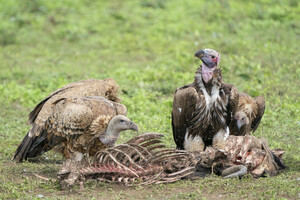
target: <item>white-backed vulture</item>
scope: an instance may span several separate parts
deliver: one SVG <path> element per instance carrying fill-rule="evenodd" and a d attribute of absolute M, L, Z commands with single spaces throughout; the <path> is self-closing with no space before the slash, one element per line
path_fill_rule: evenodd
<path fill-rule="evenodd" d="M 185 149 L 191 151 L 200 150 L 204 150 L 205 146 L 212 144 L 214 147 L 224 148 L 224 138 L 228 131 L 228 124 L 230 123 L 232 112 L 237 104 L 238 96 L 238 91 L 234 86 L 224 83 L 222 79 L 221 70 L 218 66 L 220 61 L 220 55 L 217 51 L 210 49 L 196 51 L 195 56 L 202 60 L 202 65 L 197 69 L 193 83 L 177 89 L 174 96 L 172 115 L 172 126 L 174 139 L 178 149 Z"/>
<path fill-rule="evenodd" d="M 36 106 L 31 112 L 28 117 L 28 124 L 31 125 L 30 129 L 27 134 L 24 138 L 21 144 L 16 151 L 13 160 L 20 162 L 25 158 L 28 151 L 29 146 L 31 146 L 32 141 L 39 137 L 46 121 L 52 114 L 54 109 L 53 103 L 63 98 L 67 98 L 76 96 L 80 97 L 89 96 L 100 96 L 105 98 L 114 102 L 118 102 L 122 101 L 117 97 L 117 94 L 119 87 L 113 79 L 109 78 L 102 80 L 92 79 L 75 82 L 67 85 L 55 91 L 48 96 L 39 103 Z M 24 143 L 29 144 L 24 146 Z"/>
<path fill-rule="evenodd" d="M 32 140 L 32 138 L 24 139 L 16 153 L 18 155 L 20 150 L 25 149 L 29 149 L 22 154 L 24 159 L 35 157 L 54 148 L 61 152 L 65 158 L 74 158 L 80 160 L 82 158 L 76 158 L 77 154 L 82 156 L 83 154 L 88 153 L 91 157 L 98 151 L 105 148 L 113 146 L 117 139 L 121 131 L 128 130 L 133 130 L 138 131 L 138 126 L 125 116 L 127 111 L 126 107 L 124 105 L 106 99 L 102 97 L 94 96 L 90 97 L 82 97 L 62 98 L 53 103 L 53 111 L 41 128 L 41 133 Z M 30 140 L 30 144 L 26 142 Z"/>

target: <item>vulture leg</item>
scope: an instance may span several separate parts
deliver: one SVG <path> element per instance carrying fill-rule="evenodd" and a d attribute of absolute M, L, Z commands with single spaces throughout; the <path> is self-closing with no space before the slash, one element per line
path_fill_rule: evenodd
<path fill-rule="evenodd" d="M 188 151 L 203 151 L 205 147 L 205 145 L 201 136 L 196 135 L 194 138 L 190 135 L 189 137 L 187 133 L 185 136 L 184 147 L 184 149 Z"/>
<path fill-rule="evenodd" d="M 223 129 L 221 129 L 214 135 L 213 140 L 213 144 L 212 142 L 213 147 L 217 148 L 218 149 L 225 149 L 225 139 L 226 131 Z"/>
<path fill-rule="evenodd" d="M 82 160 L 84 156 L 83 154 L 79 152 L 75 152 L 73 156 L 73 159 L 78 162 L 82 161 Z"/>

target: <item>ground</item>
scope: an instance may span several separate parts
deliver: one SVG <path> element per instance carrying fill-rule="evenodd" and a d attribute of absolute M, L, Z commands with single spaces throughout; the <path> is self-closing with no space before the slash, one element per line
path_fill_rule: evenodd
<path fill-rule="evenodd" d="M 299 199 L 300 157 L 299 151 L 300 119 L 300 46 L 300 3 L 296 0 L 257 0 L 253 1 L 215 0 L 208 1 L 202 0 L 149 0 L 113 1 L 67 0 L 54 2 L 45 0 L 14 0 L 8 1 L 0 0 L 0 168 L 0 199 L 37 199 L 41 198 L 54 199 L 157 199 Z M 15 163 L 9 160 L 28 130 L 27 116 L 37 103 L 56 89 L 68 83 L 84 79 L 95 78 L 100 79 L 110 77 L 115 79 L 121 87 L 120 95 L 128 109 L 128 116 L 140 126 L 140 133 L 151 132 L 159 132 L 165 135 L 164 142 L 170 147 L 175 147 L 172 136 L 171 123 L 171 112 L 173 95 L 176 88 L 192 82 L 194 73 L 201 62 L 192 56 L 199 48 L 213 48 L 220 52 L 224 80 L 235 85 L 239 90 L 254 96 L 263 95 L 266 101 L 266 111 L 261 123 L 254 136 L 266 138 L 271 148 L 283 148 L 286 152 L 283 158 L 288 168 L 278 176 L 255 179 L 249 176 L 240 179 L 224 179 L 214 176 L 192 181 L 180 181 L 173 184 L 142 187 L 129 187 L 93 182 L 86 183 L 84 192 L 75 187 L 72 191 L 61 191 L 55 175 L 63 159 L 53 152 L 47 153 L 34 162 Z M 137 134 L 128 131 L 121 135 L 119 143 L 124 142 Z M 45 177 L 50 180 L 45 180 L 33 174 Z"/>

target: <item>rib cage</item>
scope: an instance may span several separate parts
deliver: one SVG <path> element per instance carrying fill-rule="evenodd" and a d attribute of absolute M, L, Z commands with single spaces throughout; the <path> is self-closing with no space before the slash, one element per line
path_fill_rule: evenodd
<path fill-rule="evenodd" d="M 140 136 L 136 137 L 124 144 L 121 144 L 112 148 L 100 151 L 95 155 L 91 166 L 80 169 L 80 173 L 87 179 L 95 179 L 107 182 L 116 182 L 123 183 L 127 185 L 138 184 L 145 185 L 155 183 L 175 182 L 176 181 L 193 174 L 196 166 L 192 164 L 192 156 L 185 151 L 170 149 L 165 149 L 165 145 L 161 145 L 161 140 L 159 140 L 163 135 L 155 133 L 148 133 Z"/>
<path fill-rule="evenodd" d="M 280 156 L 285 152 L 279 149 L 271 150 L 265 141 L 252 136 L 229 136 L 226 141 L 226 146 L 224 150 L 220 150 L 212 147 L 208 147 L 203 151 L 198 151 L 190 152 L 185 150 L 167 149 L 160 139 L 164 135 L 156 133 L 145 133 L 134 138 L 123 144 L 97 152 L 90 163 L 86 162 L 89 158 L 83 160 L 79 162 L 70 159 L 66 161 L 64 165 L 58 173 L 58 177 L 63 188 L 72 186 L 77 182 L 83 183 L 87 180 L 92 179 L 107 182 L 124 184 L 128 186 L 137 185 L 143 185 L 175 182 L 181 179 L 188 178 L 195 178 L 197 175 L 202 177 L 208 174 L 213 173 L 227 177 L 242 177 L 246 172 L 256 177 L 264 176 L 265 173 L 273 176 L 278 174 L 280 170 L 285 168 Z M 237 173 L 236 169 L 241 169 Z"/>

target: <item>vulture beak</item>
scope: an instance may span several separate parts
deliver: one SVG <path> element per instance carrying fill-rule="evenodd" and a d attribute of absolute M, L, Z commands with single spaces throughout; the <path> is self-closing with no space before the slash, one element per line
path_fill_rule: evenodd
<path fill-rule="evenodd" d="M 208 68 L 212 68 L 215 67 L 216 63 L 212 61 L 212 60 L 209 53 L 204 49 L 205 50 L 201 49 L 199 50 L 195 53 L 195 57 L 196 57 L 202 60 L 202 61 Z"/>
<path fill-rule="evenodd" d="M 247 117 L 245 113 L 246 112 L 240 111 L 236 113 L 234 117 L 235 121 L 236 119 L 236 124 L 238 128 L 239 132 L 240 130 L 243 126 L 248 124 Z"/>
<path fill-rule="evenodd" d="M 138 132 L 138 128 L 139 130 L 138 125 L 131 121 L 130 124 L 130 129 L 135 131 Z"/>
<path fill-rule="evenodd" d="M 240 130 L 243 125 L 243 123 L 239 120 L 237 120 L 237 124 L 238 130 L 239 132 Z"/>
<path fill-rule="evenodd" d="M 201 49 L 199 50 L 195 53 L 195 57 L 197 57 L 201 59 L 203 58 L 205 53 L 204 50 Z"/>

